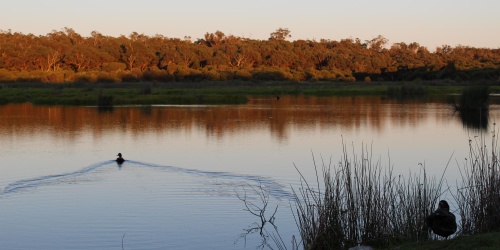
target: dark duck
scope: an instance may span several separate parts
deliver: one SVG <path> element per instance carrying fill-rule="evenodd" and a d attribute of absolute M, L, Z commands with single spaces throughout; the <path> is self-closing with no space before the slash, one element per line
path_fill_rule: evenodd
<path fill-rule="evenodd" d="M 121 152 L 120 154 L 119 152 L 117 156 L 119 157 L 116 159 L 116 161 L 119 165 L 120 164 L 124 162 L 125 160 L 122 156 Z"/>
<path fill-rule="evenodd" d="M 447 238 L 447 237 L 456 232 L 457 228 L 456 219 L 454 215 L 450 212 L 450 208 L 448 204 L 445 200 L 441 200 L 438 205 L 438 209 L 433 212 L 432 214 L 427 217 L 427 224 L 432 231 L 437 235 Z"/>

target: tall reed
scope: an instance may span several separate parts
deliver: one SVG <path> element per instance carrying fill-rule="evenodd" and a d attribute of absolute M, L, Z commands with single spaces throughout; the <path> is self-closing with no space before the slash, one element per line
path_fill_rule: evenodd
<path fill-rule="evenodd" d="M 387 89 L 387 94 L 389 97 L 398 98 L 419 97 L 425 96 L 427 94 L 427 90 L 425 86 L 421 83 L 415 82 L 406 82 L 402 84 L 393 85 L 395 84 L 393 84 L 388 86 Z"/>
<path fill-rule="evenodd" d="M 381 160 L 374 161 L 371 152 L 365 144 L 362 147 L 360 156 L 353 150 L 350 156 L 344 142 L 342 158 L 337 165 L 332 165 L 331 161 L 327 164 L 322 160 L 322 185 L 317 173 L 317 186 L 311 186 L 301 173 L 301 187 L 294 190 L 296 210 L 295 215 L 301 238 L 305 249 L 345 249 L 359 245 L 369 245 L 373 247 L 385 247 L 405 241 L 421 241 L 428 240 L 431 236 L 425 223 L 425 219 L 435 207 L 436 202 L 441 194 L 442 179 L 438 182 L 433 178 L 428 178 L 423 164 L 419 173 L 410 173 L 407 178 L 400 175 L 395 176 L 391 167 L 385 168 L 381 167 Z M 317 166 L 315 161 L 315 167 L 317 172 Z"/>
<path fill-rule="evenodd" d="M 461 220 L 460 226 L 463 234 L 478 234 L 500 230 L 500 182 L 498 157 L 499 153 L 498 144 L 498 139 L 496 136 L 496 132 L 492 132 L 491 149 L 487 148 L 484 136 L 480 136 L 469 140 L 469 154 L 460 170 L 463 179 L 457 184 L 456 200 Z"/>

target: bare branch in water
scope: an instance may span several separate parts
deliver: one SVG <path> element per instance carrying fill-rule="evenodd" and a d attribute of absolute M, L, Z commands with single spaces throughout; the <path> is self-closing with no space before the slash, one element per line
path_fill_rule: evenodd
<path fill-rule="evenodd" d="M 125 232 L 124 235 L 122 237 L 122 250 L 124 250 L 124 238 L 126 234 Z"/>
<path fill-rule="evenodd" d="M 266 217 L 266 211 L 268 207 L 270 198 L 270 190 L 265 190 L 260 181 L 258 187 L 248 185 L 250 188 L 253 194 L 258 196 L 259 204 L 254 203 L 247 195 L 247 190 L 243 188 L 244 193 L 242 195 L 235 191 L 236 194 L 239 200 L 243 201 L 245 208 L 244 210 L 257 217 L 260 219 L 260 223 L 256 222 L 247 228 L 243 229 L 244 233 L 240 234 L 239 239 L 243 238 L 245 241 L 245 247 L 248 234 L 249 235 L 258 232 L 261 238 L 261 244 L 257 247 L 262 249 L 266 247 L 273 249 L 268 240 L 270 239 L 274 242 L 278 249 L 287 249 L 278 231 L 278 227 L 275 225 L 276 215 L 278 208 L 277 204 L 273 213 L 268 217 Z M 271 225 L 272 229 L 271 234 L 266 228 L 267 224 Z"/>

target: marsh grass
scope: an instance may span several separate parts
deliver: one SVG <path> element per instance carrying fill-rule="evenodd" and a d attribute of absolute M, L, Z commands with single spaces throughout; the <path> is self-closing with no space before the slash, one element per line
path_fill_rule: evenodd
<path fill-rule="evenodd" d="M 377 248 L 389 248 L 406 244 L 410 242 L 426 242 L 438 239 L 425 225 L 426 217 L 434 210 L 438 200 L 444 193 L 449 192 L 457 205 L 459 224 L 459 230 L 455 236 L 477 235 L 500 231 L 500 181 L 498 155 L 499 155 L 497 132 L 492 132 L 491 146 L 486 146 L 486 141 L 482 135 L 469 140 L 469 155 L 460 169 L 462 179 L 457 183 L 457 191 L 452 193 L 444 177 L 448 164 L 440 179 L 429 178 L 422 163 L 420 173 L 410 173 L 406 178 L 401 175 L 394 175 L 391 168 L 382 168 L 380 160 L 374 161 L 370 150 L 365 144 L 358 153 L 353 149 L 350 155 L 344 143 L 342 159 L 336 164 L 321 162 L 322 180 L 318 175 L 314 187 L 301 175 L 302 186 L 295 190 L 295 216 L 304 249 L 345 249 L 359 245 L 367 245 Z M 435 245 L 434 249 L 452 244 L 444 243 Z M 468 245 L 462 241 L 459 245 Z M 316 162 L 313 163 L 318 173 Z"/>
<path fill-rule="evenodd" d="M 148 95 L 152 93 L 152 88 L 151 84 L 144 84 L 140 90 L 140 94 L 144 95 Z"/>
<path fill-rule="evenodd" d="M 486 141 L 482 135 L 469 140 L 469 155 L 460 169 L 462 180 L 457 184 L 456 200 L 461 219 L 460 225 L 462 234 L 479 234 L 496 231 L 500 231 L 500 182 L 498 157 L 499 153 L 498 146 L 498 139 L 496 136 L 497 132 L 492 132 L 491 148 L 486 147 Z"/>
<path fill-rule="evenodd" d="M 366 145 L 362 146 L 360 155 L 353 150 L 350 155 L 344 143 L 342 159 L 336 165 L 332 165 L 331 160 L 327 163 L 321 162 L 322 180 L 317 176 L 316 185 L 312 186 L 301 174 L 301 187 L 294 190 L 295 200 L 295 216 L 304 249 L 345 249 L 359 245 L 367 245 L 379 248 L 400 244 L 404 242 L 417 242 L 426 241 L 433 238 L 425 224 L 425 219 L 434 209 L 441 192 L 443 181 L 442 176 L 439 182 L 427 176 L 424 165 L 421 165 L 420 173 L 410 173 L 407 178 L 393 174 L 392 168 L 382 168 L 380 160 L 374 161 L 371 152 Z M 314 165 L 317 171 L 316 161 Z"/>
<path fill-rule="evenodd" d="M 112 95 L 102 94 L 102 93 L 98 95 L 97 100 L 97 106 L 100 107 L 111 107 L 113 106 L 113 102 L 114 98 Z"/>
<path fill-rule="evenodd" d="M 393 84 L 388 86 L 387 89 L 387 94 L 389 97 L 398 98 L 419 97 L 421 97 L 427 95 L 427 87 L 423 84 L 416 82 L 406 82 L 402 84 L 393 85 L 395 84 Z"/>
<path fill-rule="evenodd" d="M 165 104 L 243 104 L 248 102 L 247 96 L 235 90 L 227 89 L 211 89 L 213 88 L 192 89 L 188 87 L 183 89 L 171 88 L 165 85 L 155 87 L 149 84 L 142 85 L 134 84 L 128 84 L 118 85 L 114 83 L 91 84 L 87 83 L 61 84 L 45 84 L 34 87 L 32 83 L 25 83 L 21 84 L 14 84 L 8 85 L 0 91 L 0 103 L 18 103 L 29 102 L 39 105 L 95 105 L 99 106 L 122 105 L 142 105 Z"/>
<path fill-rule="evenodd" d="M 108 81 L 96 82 L 47 83 L 41 82 L 32 82 L 0 83 L 1 88 L 0 97 L 3 103 L 14 103 L 31 102 L 36 104 L 59 105 L 95 105 L 99 89 L 105 89 L 110 94 L 114 96 L 114 105 L 187 104 L 243 104 L 248 102 L 248 97 L 253 96 L 307 95 L 314 96 L 355 96 L 368 95 L 391 96 L 391 91 L 402 97 L 400 93 L 407 93 L 405 97 L 423 97 L 423 92 L 434 95 L 457 93 L 462 87 L 447 85 L 441 82 L 435 83 L 405 82 L 398 83 L 376 82 L 368 83 L 344 82 L 264 81 L 243 81 L 233 80 L 224 82 L 216 81 L 159 82 L 141 82 L 137 81 L 116 83 Z"/>

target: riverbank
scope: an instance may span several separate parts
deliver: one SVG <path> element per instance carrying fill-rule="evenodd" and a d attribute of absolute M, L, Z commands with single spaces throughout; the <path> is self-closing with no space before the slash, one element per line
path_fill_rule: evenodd
<path fill-rule="evenodd" d="M 235 81 L 223 82 L 201 81 L 203 82 L 171 82 L 167 83 L 153 82 L 109 83 L 67 83 L 61 84 L 39 83 L 6 83 L 0 84 L 0 104 L 28 102 L 39 105 L 96 105 L 100 106 L 127 105 L 176 104 L 242 104 L 247 102 L 249 96 L 311 95 L 316 96 L 388 95 L 393 97 L 459 94 L 462 89 L 471 83 L 441 82 L 372 82 L 368 83 L 360 82 L 355 83 L 335 82 L 281 82 L 277 81 L 267 82 Z M 491 89 L 491 93 L 500 93 L 500 87 L 494 85 Z"/>
<path fill-rule="evenodd" d="M 393 250 L 418 250 L 423 249 L 434 250 L 444 250 L 448 249 L 451 250 L 460 249 L 464 249 L 487 250 L 500 249 L 500 232 L 491 233 L 476 235 L 469 235 L 471 236 L 462 235 L 450 240 L 438 240 L 406 244 L 395 247 L 387 248 Z"/>

